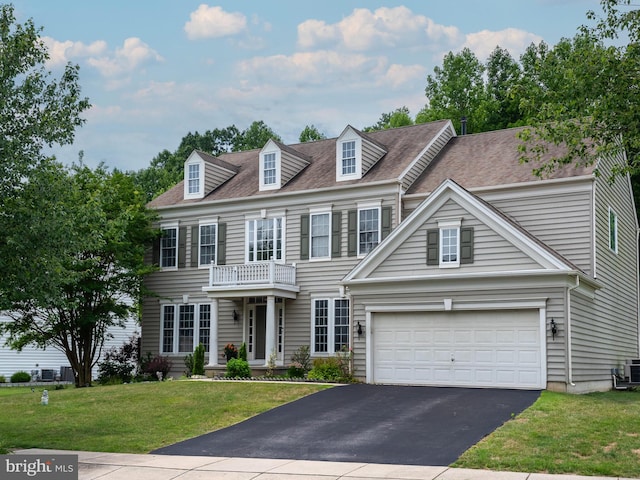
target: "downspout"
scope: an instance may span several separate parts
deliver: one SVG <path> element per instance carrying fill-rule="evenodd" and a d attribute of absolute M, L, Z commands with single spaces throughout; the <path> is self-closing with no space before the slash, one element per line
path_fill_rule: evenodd
<path fill-rule="evenodd" d="M 635 274 L 637 294 L 636 297 L 636 303 L 640 298 L 640 263 L 639 259 L 640 251 L 640 229 L 636 229 L 636 274 Z M 637 356 L 640 356 L 640 305 L 636 304 L 637 323 L 638 333 L 638 345 Z"/>
<path fill-rule="evenodd" d="M 567 289 L 567 303 L 566 335 L 567 355 L 568 381 L 569 386 L 575 386 L 575 383 L 573 382 L 572 365 L 572 352 L 571 329 L 571 292 L 576 289 L 580 286 L 580 282 L 578 274 L 576 275 L 575 280 L 575 284 Z"/>

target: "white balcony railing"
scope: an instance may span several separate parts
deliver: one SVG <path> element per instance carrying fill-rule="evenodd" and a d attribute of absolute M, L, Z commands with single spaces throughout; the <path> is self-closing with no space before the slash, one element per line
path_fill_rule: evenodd
<path fill-rule="evenodd" d="M 209 287 L 247 285 L 273 285 L 277 284 L 288 285 L 296 285 L 296 264 L 286 265 L 277 263 L 273 261 L 266 262 L 257 262 L 234 265 L 216 265 L 212 264 L 210 267 L 209 280 Z"/>

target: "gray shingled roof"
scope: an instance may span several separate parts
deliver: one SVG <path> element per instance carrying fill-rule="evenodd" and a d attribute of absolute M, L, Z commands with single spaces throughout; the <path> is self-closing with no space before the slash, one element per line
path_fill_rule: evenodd
<path fill-rule="evenodd" d="M 227 199 L 277 195 L 281 193 L 398 179 L 404 170 L 444 126 L 447 120 L 417 125 L 366 133 L 367 138 L 385 147 L 388 152 L 359 180 L 336 182 L 336 138 L 292 145 L 288 146 L 311 163 L 279 190 L 259 192 L 259 149 L 241 152 L 223 154 L 217 159 L 220 164 L 232 166 L 239 173 L 202 199 L 192 200 L 183 200 L 183 181 L 148 204 L 152 207 L 159 207 Z M 517 128 L 453 138 L 406 193 L 427 193 L 434 190 L 444 179 L 450 178 L 465 188 L 481 187 L 533 181 L 539 180 L 532 173 L 533 165 L 519 163 Z M 591 174 L 595 167 L 579 167 L 566 166 L 552 174 L 550 178 L 558 178 Z"/>

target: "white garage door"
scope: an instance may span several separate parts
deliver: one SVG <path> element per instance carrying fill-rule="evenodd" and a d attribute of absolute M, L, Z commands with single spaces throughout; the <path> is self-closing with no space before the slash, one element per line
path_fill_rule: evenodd
<path fill-rule="evenodd" d="M 374 313 L 372 321 L 372 379 L 374 383 L 483 387 L 520 388 L 544 388 L 543 382 L 539 316 L 538 310 L 501 310 L 499 311 L 382 313 Z"/>

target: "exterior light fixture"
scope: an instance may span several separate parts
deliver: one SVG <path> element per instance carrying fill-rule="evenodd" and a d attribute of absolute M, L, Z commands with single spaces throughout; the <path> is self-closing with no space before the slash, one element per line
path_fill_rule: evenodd
<path fill-rule="evenodd" d="M 238 322 L 239 316 L 238 318 L 238 314 L 234 308 L 233 315 L 233 319 L 234 323 Z"/>
<path fill-rule="evenodd" d="M 358 336 L 361 336 L 363 332 L 363 330 L 362 326 L 358 320 L 357 325 L 357 332 Z"/>
<path fill-rule="evenodd" d="M 557 325 L 553 318 L 552 318 L 550 323 L 550 327 L 552 335 L 552 339 L 555 339 L 555 337 L 558 331 Z"/>

